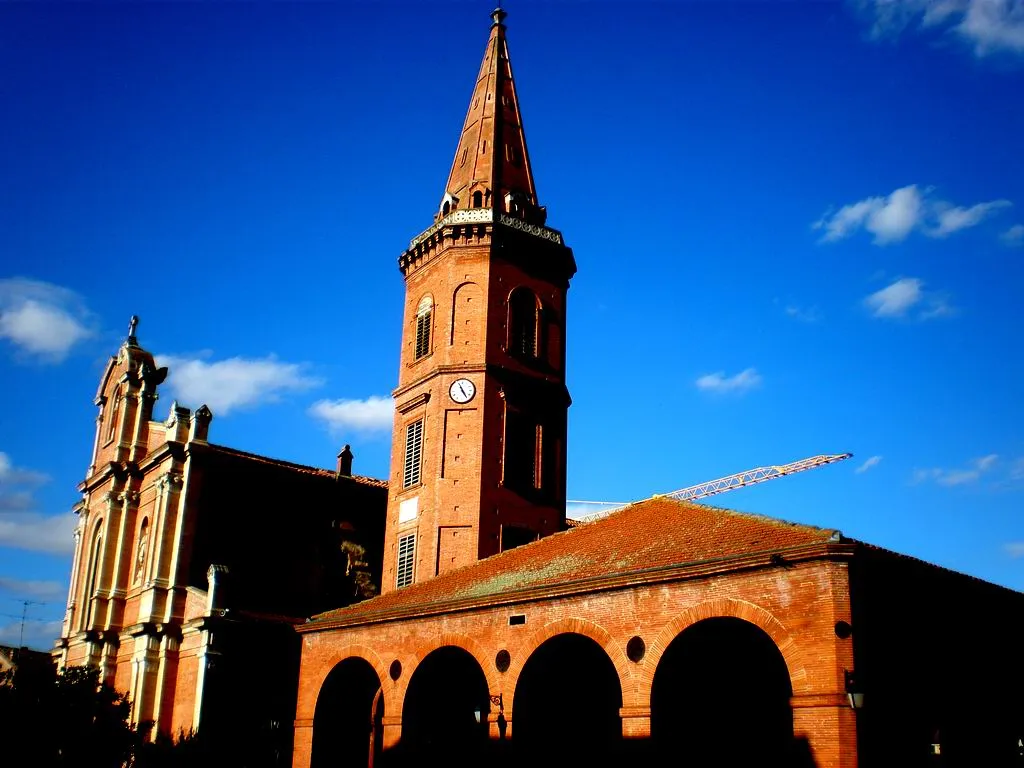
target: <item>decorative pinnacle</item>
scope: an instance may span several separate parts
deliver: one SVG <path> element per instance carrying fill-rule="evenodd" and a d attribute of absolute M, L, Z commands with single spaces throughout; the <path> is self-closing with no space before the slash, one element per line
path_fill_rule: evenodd
<path fill-rule="evenodd" d="M 139 317 L 136 315 L 132 315 L 130 319 L 128 336 L 127 340 L 129 344 L 137 344 L 136 331 L 139 321 Z"/>
<path fill-rule="evenodd" d="M 508 15 L 501 7 L 500 0 L 499 0 L 497 6 L 493 12 L 492 10 L 491 17 L 493 20 L 492 26 L 497 25 L 501 25 L 503 21 Z"/>

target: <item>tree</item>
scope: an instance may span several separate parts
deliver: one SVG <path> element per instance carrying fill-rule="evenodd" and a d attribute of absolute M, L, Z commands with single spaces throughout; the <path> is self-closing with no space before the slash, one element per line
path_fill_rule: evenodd
<path fill-rule="evenodd" d="M 51 667 L 27 667 L 5 672 L 5 684 L 0 685 L 0 719 L 7 733 L 12 734 L 22 745 L 18 752 L 32 755 L 32 765 L 41 768 L 118 768 L 129 765 L 145 731 L 137 729 L 130 724 L 130 703 L 127 696 L 100 682 L 98 669 L 70 666 L 57 676 Z"/>

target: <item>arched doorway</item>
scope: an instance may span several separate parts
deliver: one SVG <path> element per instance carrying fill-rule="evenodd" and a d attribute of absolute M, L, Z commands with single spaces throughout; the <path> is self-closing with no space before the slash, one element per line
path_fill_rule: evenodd
<path fill-rule="evenodd" d="M 478 663 L 470 653 L 458 647 L 446 646 L 433 651 L 422 660 L 411 677 L 403 705 L 400 753 L 406 758 L 425 759 L 432 765 L 464 765 L 485 747 L 488 733 L 489 693 L 486 679 Z"/>
<path fill-rule="evenodd" d="M 512 731 L 512 741 L 518 756 L 535 764 L 564 764 L 571 756 L 573 765 L 599 755 L 608 758 L 609 751 L 617 749 L 622 737 L 620 710 L 622 703 L 621 687 L 616 669 L 605 652 L 594 640 L 578 634 L 568 633 L 558 635 L 544 642 L 530 656 L 520 673 L 515 691 Z"/>
<path fill-rule="evenodd" d="M 697 622 L 674 639 L 660 660 L 654 675 L 651 698 L 651 721 L 653 745 L 661 756 L 694 765 L 739 766 L 790 766 L 806 764 L 794 744 L 790 677 L 784 658 L 771 638 L 757 626 L 737 618 L 721 617 Z"/>
<path fill-rule="evenodd" d="M 381 689 L 380 681 L 373 667 L 365 659 L 355 657 L 342 660 L 327 676 L 318 695 L 314 717 L 311 768 L 366 768 L 371 765 L 375 753 L 379 753 L 381 736 L 380 721 L 383 715 L 383 697 L 378 695 Z"/>

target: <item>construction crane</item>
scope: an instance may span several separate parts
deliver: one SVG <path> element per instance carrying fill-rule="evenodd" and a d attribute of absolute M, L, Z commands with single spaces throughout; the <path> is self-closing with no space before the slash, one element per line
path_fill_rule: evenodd
<path fill-rule="evenodd" d="M 756 468 L 685 488 L 666 494 L 656 494 L 653 498 L 670 498 L 683 501 L 694 501 L 743 487 L 760 483 L 845 460 L 852 457 L 852 452 L 833 455 L 820 455 L 784 464 Z M 592 522 L 612 514 L 626 504 L 617 504 L 617 508 L 599 512 L 581 519 L 570 520 L 570 526 Z M 599 502 L 571 501 L 577 504 L 611 504 L 611 502 Z"/>

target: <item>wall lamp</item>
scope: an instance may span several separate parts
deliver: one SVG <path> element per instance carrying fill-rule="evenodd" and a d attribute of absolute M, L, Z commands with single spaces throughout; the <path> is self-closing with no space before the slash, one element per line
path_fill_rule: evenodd
<path fill-rule="evenodd" d="M 855 710 L 863 709 L 864 704 L 864 694 L 858 682 L 857 677 L 855 672 L 850 670 L 844 670 L 844 683 L 850 707 Z"/>

